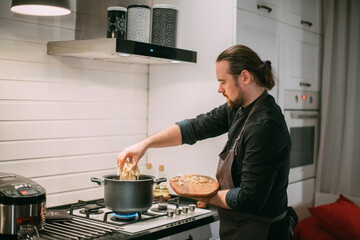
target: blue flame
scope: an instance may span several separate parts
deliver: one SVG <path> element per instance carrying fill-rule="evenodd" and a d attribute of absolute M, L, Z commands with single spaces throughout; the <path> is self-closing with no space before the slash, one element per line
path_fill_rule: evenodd
<path fill-rule="evenodd" d="M 118 218 L 126 219 L 127 218 L 136 218 L 138 215 L 138 213 L 130 214 L 119 214 L 113 213 L 112 215 Z"/>

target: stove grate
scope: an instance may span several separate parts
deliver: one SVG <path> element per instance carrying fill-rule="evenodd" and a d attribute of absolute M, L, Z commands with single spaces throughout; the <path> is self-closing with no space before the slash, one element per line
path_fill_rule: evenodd
<path fill-rule="evenodd" d="M 40 231 L 41 237 L 51 239 L 64 239 L 64 238 L 73 240 L 78 239 L 89 239 L 99 237 L 110 234 L 119 231 L 123 228 L 112 225 L 105 223 L 99 222 L 95 220 L 82 218 L 73 216 L 71 220 L 63 222 L 56 222 L 46 223 L 44 229 Z"/>

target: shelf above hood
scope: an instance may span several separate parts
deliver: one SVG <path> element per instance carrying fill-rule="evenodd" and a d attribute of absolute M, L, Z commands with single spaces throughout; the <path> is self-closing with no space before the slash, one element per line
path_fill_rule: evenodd
<path fill-rule="evenodd" d="M 186 62 L 191 63 L 196 63 L 197 59 L 197 53 L 193 51 L 168 47 L 146 43 L 120 39 L 110 38 L 105 38 L 101 39 L 81 40 L 60 41 L 48 42 L 47 47 L 47 54 L 52 55 L 74 57 L 113 62 L 135 63 L 140 64 L 165 64 Z"/>

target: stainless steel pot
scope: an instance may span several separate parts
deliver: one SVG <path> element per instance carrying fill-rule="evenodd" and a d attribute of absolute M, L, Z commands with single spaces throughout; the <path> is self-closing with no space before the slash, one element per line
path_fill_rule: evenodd
<path fill-rule="evenodd" d="M 158 184 L 166 181 L 166 178 L 161 178 L 155 179 L 154 176 L 140 174 L 139 180 L 127 181 L 120 181 L 118 176 L 114 174 L 115 175 L 107 175 L 103 176 L 103 179 L 92 177 L 91 181 L 100 184 L 104 183 L 104 202 L 106 207 L 118 213 L 131 213 L 142 212 L 148 210 L 152 206 L 153 200 L 153 183 Z"/>

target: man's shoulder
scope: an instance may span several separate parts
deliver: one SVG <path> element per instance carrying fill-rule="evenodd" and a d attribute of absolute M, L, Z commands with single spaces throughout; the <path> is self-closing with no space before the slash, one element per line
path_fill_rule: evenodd
<path fill-rule="evenodd" d="M 228 115 L 235 116 L 238 111 L 238 109 L 237 108 L 233 108 L 231 107 L 226 103 L 223 104 L 211 110 L 209 113 L 224 115 L 230 116 Z"/>
<path fill-rule="evenodd" d="M 258 108 L 254 115 L 255 119 L 260 122 L 271 122 L 275 121 L 276 122 L 281 121 L 284 119 L 284 115 L 283 115 L 280 107 L 274 102 L 275 103 L 265 104 L 264 104 Z"/>
<path fill-rule="evenodd" d="M 251 124 L 248 126 L 251 127 L 258 126 L 261 131 L 276 131 L 283 130 L 283 131 L 287 129 L 283 114 L 282 113 L 280 107 L 276 104 L 268 105 L 264 105 L 259 108 L 252 118 Z"/>

